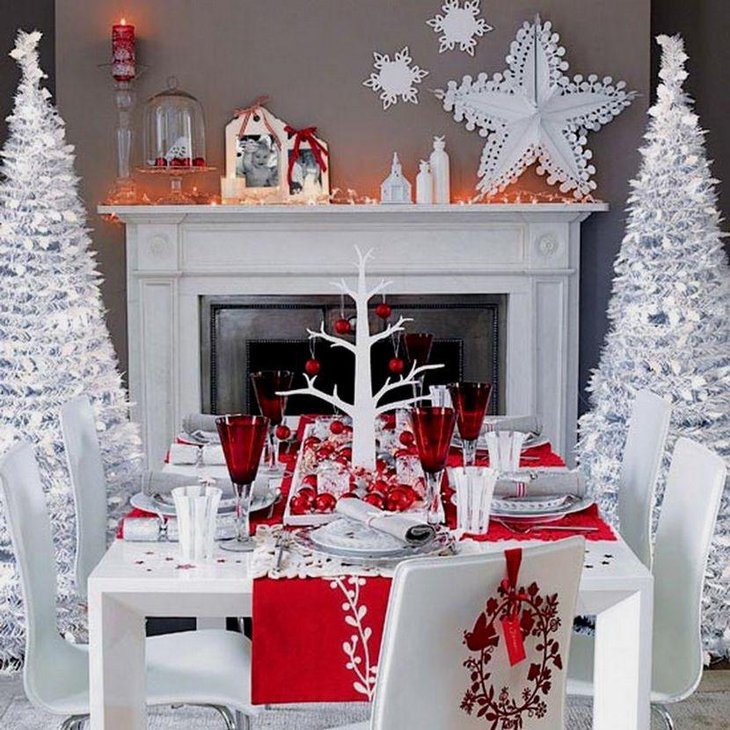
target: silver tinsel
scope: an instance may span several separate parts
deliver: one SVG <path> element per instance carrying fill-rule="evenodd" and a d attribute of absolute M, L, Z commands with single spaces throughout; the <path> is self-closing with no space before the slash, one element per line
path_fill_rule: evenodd
<path fill-rule="evenodd" d="M 608 310 L 610 327 L 598 367 L 589 383 L 592 410 L 580 420 L 579 462 L 600 496 L 602 507 L 615 518 L 617 484 L 631 404 L 638 389 L 649 389 L 673 402 L 669 449 L 679 436 L 688 436 L 730 459 L 730 272 L 722 241 L 715 186 L 706 157 L 702 130 L 683 87 L 686 78 L 684 45 L 681 37 L 660 36 L 662 59 L 657 99 L 651 110 L 639 174 L 633 182 L 626 234 L 616 261 L 612 297 Z M 725 490 L 710 558 L 703 604 L 703 637 L 706 651 L 718 656 L 730 655 L 730 490 Z M 669 459 L 667 455 L 658 489 L 658 509 L 661 503 Z"/>
<path fill-rule="evenodd" d="M 35 444 L 52 521 L 59 576 L 58 615 L 61 632 L 77 634 L 84 632 L 85 620 L 74 591 L 75 517 L 59 422 L 59 406 L 80 393 L 87 393 L 94 403 L 105 460 L 111 519 L 116 519 L 138 475 L 140 452 L 139 429 L 128 420 L 128 405 L 106 323 L 100 291 L 100 278 L 86 225 L 86 215 L 77 190 L 78 180 L 73 169 L 73 147 L 66 142 L 64 123 L 50 102 L 50 93 L 41 85 L 45 75 L 39 67 L 37 46 L 41 34 L 20 32 L 11 55 L 23 71 L 9 123 L 9 137 L 2 152 L 2 181 L 0 185 L 0 450 L 5 451 L 22 438 Z M 0 667 L 7 670 L 17 667 L 24 650 L 22 600 L 4 512 L 0 519 Z"/>

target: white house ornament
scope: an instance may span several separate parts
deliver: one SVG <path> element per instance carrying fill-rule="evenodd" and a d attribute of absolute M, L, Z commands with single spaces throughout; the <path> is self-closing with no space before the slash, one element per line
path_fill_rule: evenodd
<path fill-rule="evenodd" d="M 611 77 L 600 79 L 596 75 L 567 77 L 568 63 L 564 59 L 565 52 L 550 22 L 543 23 L 538 15 L 533 23 L 525 22 L 519 30 L 506 58 L 507 70 L 490 78 L 481 72 L 475 81 L 467 74 L 460 83 L 451 80 L 445 89 L 436 92 L 446 111 L 453 112 L 456 122 L 465 122 L 467 130 L 479 129 L 479 134 L 487 138 L 479 167 L 477 188 L 484 195 L 495 194 L 517 180 L 527 167 L 537 160 L 537 174 L 547 174 L 547 182 L 580 200 L 597 188 L 592 178 L 596 168 L 590 163 L 592 152 L 585 147 L 587 131 L 596 131 L 628 107 L 636 94 L 626 90 L 624 81 L 614 83 Z"/>
<path fill-rule="evenodd" d="M 379 97 L 383 104 L 383 109 L 386 110 L 400 100 L 418 104 L 418 90 L 416 86 L 430 73 L 414 64 L 407 45 L 402 50 L 396 53 L 392 60 L 388 54 L 373 53 L 375 70 L 363 84 L 376 92 L 380 92 Z"/>
<path fill-rule="evenodd" d="M 405 177 L 402 171 L 402 167 L 397 153 L 394 153 L 392 163 L 390 175 L 381 183 L 381 204 L 412 204 L 411 184 Z"/>
<path fill-rule="evenodd" d="M 460 51 L 464 51 L 473 57 L 478 39 L 494 29 L 483 18 L 479 18 L 480 10 L 480 0 L 467 0 L 461 5 L 459 0 L 446 0 L 441 7 L 441 12 L 426 22 L 435 32 L 440 34 L 439 40 L 440 42 L 439 53 L 449 50 L 455 50 L 457 43 Z"/>

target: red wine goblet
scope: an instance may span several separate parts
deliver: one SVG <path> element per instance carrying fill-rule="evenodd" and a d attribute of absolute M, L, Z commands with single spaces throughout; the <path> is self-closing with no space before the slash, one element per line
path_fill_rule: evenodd
<path fill-rule="evenodd" d="M 253 486 L 259 466 L 269 427 L 269 420 L 263 416 L 239 415 L 222 416 L 215 420 L 230 477 L 233 484 L 236 501 L 236 531 L 235 538 L 221 543 L 221 548 L 232 551 L 249 551 L 253 549 L 254 543 L 249 534 L 249 515 Z"/>
<path fill-rule="evenodd" d="M 412 416 L 414 433 L 418 452 L 422 467 L 426 477 L 426 498 L 427 520 L 430 524 L 441 524 L 445 518 L 441 496 L 441 483 L 443 471 L 446 465 L 455 426 L 456 417 L 453 408 L 429 407 L 413 408 Z"/>
<path fill-rule="evenodd" d="M 287 396 L 282 396 L 279 392 L 290 390 L 294 374 L 290 371 L 280 370 L 265 370 L 252 373 L 250 376 L 261 414 L 268 419 L 270 423 L 265 460 L 268 468 L 275 471 L 278 467 L 279 440 L 276 436 L 276 427 L 283 422 L 287 400 Z"/>
<path fill-rule="evenodd" d="M 406 333 L 403 338 L 404 342 L 406 355 L 412 366 L 420 367 L 428 364 L 430 358 L 433 341 L 433 334 L 429 333 Z M 423 375 L 420 375 L 414 382 L 414 397 L 418 397 L 422 395 L 423 391 Z"/>
<path fill-rule="evenodd" d="M 473 466 L 475 463 L 477 443 L 486 411 L 488 407 L 492 391 L 492 385 L 488 383 L 474 382 L 459 382 L 449 385 L 449 389 L 453 406 L 456 413 L 456 424 L 462 442 L 463 460 L 464 466 Z"/>

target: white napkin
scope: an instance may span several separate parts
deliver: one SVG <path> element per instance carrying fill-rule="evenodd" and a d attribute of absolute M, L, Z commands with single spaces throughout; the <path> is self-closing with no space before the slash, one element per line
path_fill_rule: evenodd
<path fill-rule="evenodd" d="M 536 416 L 487 416 L 484 420 L 482 428 L 482 433 L 493 431 L 513 431 L 536 435 L 537 436 L 542 433 L 542 420 Z"/>
<path fill-rule="evenodd" d="M 185 444 L 172 443 L 170 447 L 169 452 L 169 463 L 175 465 L 196 465 L 198 462 L 198 455 L 201 447 Z M 218 444 L 209 444 L 202 447 L 202 464 L 212 466 L 217 466 L 226 464 L 222 446 Z"/>
<path fill-rule="evenodd" d="M 190 413 L 183 416 L 182 425 L 184 431 L 189 434 L 193 434 L 197 431 L 210 432 L 217 433 L 217 428 L 216 423 L 217 415 L 198 413 Z"/>
<path fill-rule="evenodd" d="M 230 490 L 230 483 L 228 479 L 223 480 L 213 478 L 207 475 L 191 475 L 165 472 L 163 471 L 149 471 L 142 475 L 141 480 L 141 492 L 148 495 L 161 494 L 169 494 L 172 489 L 182 486 L 188 486 L 197 483 L 203 479 L 212 486 L 216 486 L 224 490 Z"/>
<path fill-rule="evenodd" d="M 531 471 L 537 476 L 533 479 L 527 479 L 523 482 L 512 480 L 498 479 L 494 495 L 511 497 L 522 496 L 546 496 L 568 494 L 583 499 L 586 494 L 586 482 L 580 470 L 570 470 L 560 467 L 546 468 Z"/>
<path fill-rule="evenodd" d="M 352 498 L 338 500 L 335 511 L 352 520 L 366 524 L 372 528 L 390 535 L 409 545 L 416 546 L 422 546 L 427 544 L 435 538 L 435 528 L 418 518 L 398 513 L 387 513 L 361 500 Z"/>

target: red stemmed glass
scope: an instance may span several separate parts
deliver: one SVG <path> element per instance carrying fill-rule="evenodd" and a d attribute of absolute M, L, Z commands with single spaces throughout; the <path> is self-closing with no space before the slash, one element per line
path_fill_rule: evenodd
<path fill-rule="evenodd" d="M 430 358 L 433 341 L 433 334 L 429 333 L 406 333 L 403 338 L 405 347 L 406 356 L 411 364 L 420 367 L 428 364 Z M 414 398 L 421 396 L 423 391 L 423 375 L 420 375 L 414 382 Z"/>
<path fill-rule="evenodd" d="M 236 501 L 236 532 L 235 539 L 220 543 L 222 548 L 231 551 L 249 551 L 253 549 L 254 543 L 249 534 L 249 514 L 254 481 L 256 477 L 269 427 L 269 420 L 262 416 L 240 415 L 227 415 L 216 418 L 216 423 L 231 480 L 233 484 Z"/>
<path fill-rule="evenodd" d="M 261 413 L 265 417 L 269 419 L 270 427 L 267 442 L 267 448 L 265 460 L 268 468 L 272 470 L 277 470 L 278 466 L 279 441 L 276 437 L 276 427 L 283 422 L 288 397 L 279 393 L 291 389 L 294 374 L 290 371 L 280 370 L 267 370 L 251 373 L 250 377 Z"/>
<path fill-rule="evenodd" d="M 413 428 L 420 461 L 426 477 L 426 495 L 427 521 L 432 524 L 441 524 L 445 518 L 441 497 L 441 479 L 447 460 L 455 426 L 456 418 L 455 412 L 452 408 L 430 407 L 413 408 L 412 414 Z"/>
<path fill-rule="evenodd" d="M 457 428 L 462 442 L 463 460 L 464 466 L 471 466 L 475 464 L 477 441 L 479 437 L 485 414 L 488 407 L 492 391 L 492 385 L 488 383 L 472 382 L 460 382 L 449 385 L 449 390 L 456 415 Z"/>

